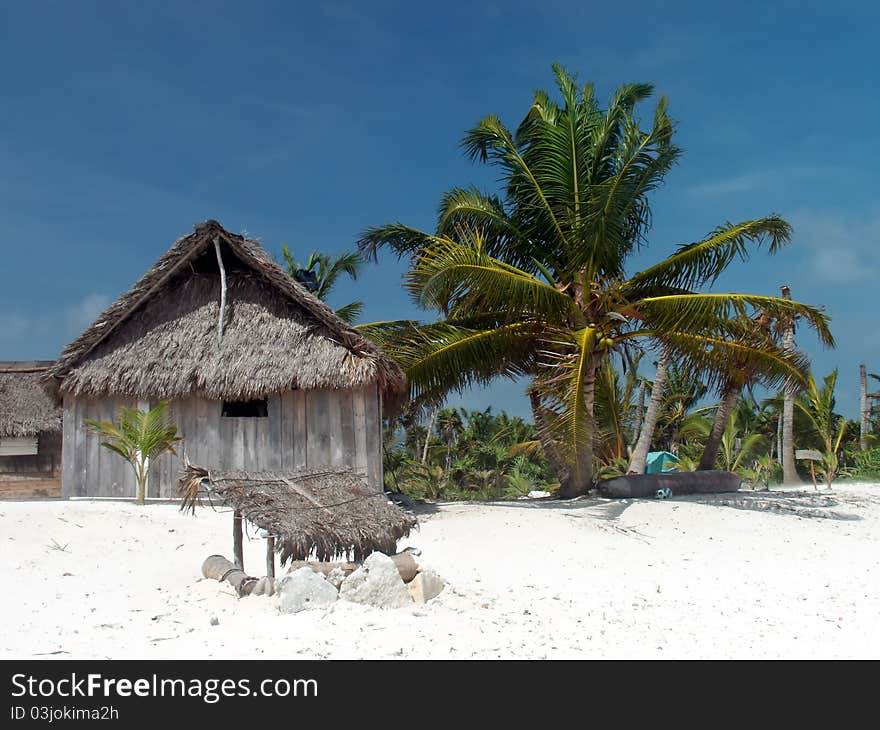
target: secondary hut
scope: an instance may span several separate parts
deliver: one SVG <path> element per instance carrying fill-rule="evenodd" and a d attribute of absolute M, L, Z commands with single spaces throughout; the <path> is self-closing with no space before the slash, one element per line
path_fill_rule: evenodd
<path fill-rule="evenodd" d="M 362 477 L 349 469 L 339 468 L 293 472 L 254 472 L 213 470 L 191 465 L 180 476 L 179 487 L 183 502 L 182 509 L 194 509 L 201 498 L 233 508 L 235 514 L 270 534 L 272 549 L 278 551 L 282 565 L 289 560 L 306 560 L 313 555 L 321 562 L 344 557 L 360 561 L 374 551 L 394 553 L 399 539 L 407 536 L 418 522 L 388 501 L 386 496 L 371 489 Z M 236 562 L 240 564 L 241 556 L 236 554 Z M 240 554 L 240 545 L 234 551 Z"/>
<path fill-rule="evenodd" d="M 31 361 L 27 362 L 0 362 L 0 498 L 12 499 L 61 496 L 61 411 L 43 389 L 40 379 L 53 361 Z"/>
<path fill-rule="evenodd" d="M 175 497 L 183 459 L 213 468 L 254 472 L 349 466 L 365 476 L 371 489 L 382 490 L 381 416 L 383 407 L 399 401 L 407 385 L 401 368 L 300 284 L 291 279 L 255 241 L 227 232 L 215 221 L 208 221 L 177 241 L 141 279 L 65 350 L 47 374 L 48 387 L 63 403 L 64 418 L 62 483 L 64 496 L 133 496 L 136 486 L 128 465 L 83 429 L 84 418 L 111 420 L 121 406 L 153 407 L 159 400 L 168 400 L 183 441 L 176 456 L 166 454 L 151 472 L 148 496 Z"/>

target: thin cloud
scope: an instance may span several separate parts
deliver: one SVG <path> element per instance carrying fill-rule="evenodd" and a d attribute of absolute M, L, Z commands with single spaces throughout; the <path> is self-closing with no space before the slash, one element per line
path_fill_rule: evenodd
<path fill-rule="evenodd" d="M 110 298 L 104 294 L 92 293 L 57 312 L 45 312 L 30 314 L 15 312 L 0 314 L 0 360 L 25 360 L 55 357 L 66 344 L 71 341 L 87 328 L 110 303 Z"/>
<path fill-rule="evenodd" d="M 835 214 L 826 214 L 810 211 L 800 211 L 791 216 L 797 247 L 805 253 L 805 274 L 814 280 L 828 284 L 849 284 L 876 281 L 880 275 L 880 265 L 877 254 L 877 246 L 880 239 L 880 215 L 843 217 Z"/>
<path fill-rule="evenodd" d="M 696 184 L 686 189 L 686 195 L 703 198 L 714 197 L 723 197 L 728 195 L 763 191 L 782 185 L 788 187 L 820 177 L 826 172 L 823 168 L 797 166 L 799 167 L 784 167 L 755 170 L 724 178 Z"/>

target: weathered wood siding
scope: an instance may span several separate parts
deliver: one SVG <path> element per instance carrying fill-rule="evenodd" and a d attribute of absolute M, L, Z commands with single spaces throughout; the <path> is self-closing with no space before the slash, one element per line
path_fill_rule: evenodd
<path fill-rule="evenodd" d="M 38 453 L 34 455 L 8 456 L 0 456 L 0 499 L 19 499 L 59 497 L 61 492 L 62 436 L 60 432 L 45 432 L 39 434 L 37 438 Z"/>
<path fill-rule="evenodd" d="M 192 463 L 209 467 L 255 471 L 350 466 L 362 472 L 376 491 L 382 490 L 381 407 L 377 387 L 343 391 L 322 390 L 285 392 L 268 398 L 268 418 L 239 418 L 221 417 L 221 402 L 194 398 L 170 402 L 170 408 L 180 433 L 184 438 L 175 455 L 165 454 L 151 470 L 148 492 L 149 497 L 172 497 L 177 495 L 177 479 L 185 457 Z M 136 405 L 133 400 L 111 399 L 102 400 L 64 398 L 63 496 L 135 496 L 135 484 L 130 468 L 119 456 L 99 447 L 97 438 L 87 434 L 83 426 L 84 418 L 111 419 L 121 405 Z"/>
<path fill-rule="evenodd" d="M 130 466 L 118 455 L 100 446 L 100 439 L 86 432 L 85 419 L 114 420 L 119 409 L 124 406 L 134 407 L 136 403 L 133 399 L 117 398 L 97 399 L 64 397 L 62 441 L 62 497 L 102 496 L 107 497 L 127 497 L 135 495 L 135 481 Z"/>

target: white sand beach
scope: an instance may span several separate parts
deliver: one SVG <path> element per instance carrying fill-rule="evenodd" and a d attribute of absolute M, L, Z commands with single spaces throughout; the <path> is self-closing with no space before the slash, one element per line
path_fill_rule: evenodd
<path fill-rule="evenodd" d="M 231 554 L 230 513 L 201 508 L 195 517 L 179 512 L 176 505 L 88 501 L 1 502 L 0 507 L 2 658 L 619 658 L 880 658 L 880 485 L 840 485 L 831 492 L 803 490 L 622 502 L 590 498 L 568 503 L 537 501 L 500 504 L 442 504 L 421 510 L 421 527 L 404 544 L 420 547 L 423 560 L 451 584 L 440 597 L 423 606 L 383 611 L 339 600 L 332 608 L 279 616 L 272 597 L 237 598 L 229 585 L 201 578 L 200 566 L 207 554 Z M 265 541 L 252 538 L 245 546 L 248 573 L 263 574 Z"/>

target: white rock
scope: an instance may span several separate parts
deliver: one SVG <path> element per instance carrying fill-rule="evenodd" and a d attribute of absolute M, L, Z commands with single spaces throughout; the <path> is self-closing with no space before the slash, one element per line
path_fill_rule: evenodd
<path fill-rule="evenodd" d="M 346 577 L 346 572 L 340 568 L 334 568 L 326 575 L 326 580 L 338 590 Z"/>
<path fill-rule="evenodd" d="M 414 602 L 418 604 L 423 604 L 438 596 L 443 590 L 445 583 L 437 574 L 430 571 L 424 571 L 417 574 L 415 578 L 407 586 L 409 592 Z"/>
<path fill-rule="evenodd" d="M 549 497 L 551 492 L 540 490 L 532 490 L 527 494 L 528 498 L 533 499 Z"/>
<path fill-rule="evenodd" d="M 275 583 L 273 578 L 266 576 L 264 576 L 257 581 L 250 595 L 254 596 L 258 596 L 262 595 L 271 596 L 275 593 Z"/>
<path fill-rule="evenodd" d="M 303 567 L 284 577 L 277 586 L 277 592 L 279 596 L 278 608 L 281 613 L 296 613 L 305 609 L 326 606 L 338 600 L 338 594 L 335 588 L 320 575 L 308 567 Z"/>
<path fill-rule="evenodd" d="M 340 598 L 353 602 L 383 608 L 398 608 L 409 605 L 413 602 L 396 566 L 389 556 L 376 552 L 368 556 L 363 565 L 348 576 L 340 587 Z"/>

